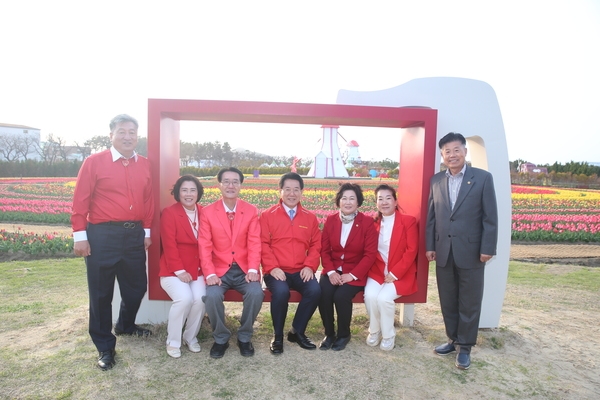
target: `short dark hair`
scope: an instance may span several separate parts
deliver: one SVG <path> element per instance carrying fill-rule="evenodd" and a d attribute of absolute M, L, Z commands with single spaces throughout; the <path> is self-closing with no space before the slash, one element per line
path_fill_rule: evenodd
<path fill-rule="evenodd" d="M 111 132 L 115 129 L 117 124 L 128 122 L 132 122 L 135 126 L 137 130 L 139 127 L 138 121 L 134 118 L 126 114 L 122 114 L 115 116 L 110 122 L 109 126 L 110 128 L 110 132 Z"/>
<path fill-rule="evenodd" d="M 194 182 L 197 188 L 198 197 L 196 202 L 199 202 L 203 195 L 203 186 L 199 180 L 195 176 L 191 175 L 182 175 L 175 183 L 171 192 L 177 202 L 180 202 L 180 198 L 179 194 L 181 187 L 184 182 L 189 181 Z"/>
<path fill-rule="evenodd" d="M 466 146 L 466 140 L 462 134 L 458 133 L 451 132 L 442 137 L 439 141 L 439 148 L 442 149 L 444 145 L 451 142 L 458 141 L 464 146 Z"/>
<path fill-rule="evenodd" d="M 238 174 L 240 178 L 240 183 L 243 183 L 244 179 L 244 176 L 242 172 L 238 169 L 234 167 L 227 167 L 229 168 L 224 168 L 219 171 L 217 175 L 217 181 L 221 184 L 222 176 L 225 172 L 234 172 Z"/>
<path fill-rule="evenodd" d="M 289 172 L 281 176 L 279 183 L 279 188 L 282 190 L 286 179 L 287 180 L 294 180 L 298 181 L 300 185 L 300 189 L 303 190 L 304 186 L 304 183 L 302 177 L 298 174 L 294 172 Z"/>
<path fill-rule="evenodd" d="M 340 201 L 344 191 L 352 190 L 356 195 L 359 208 L 364 201 L 364 197 L 362 189 L 360 185 L 352 183 L 343 183 L 339 188 L 335 198 L 335 203 L 338 208 L 340 207 Z"/>

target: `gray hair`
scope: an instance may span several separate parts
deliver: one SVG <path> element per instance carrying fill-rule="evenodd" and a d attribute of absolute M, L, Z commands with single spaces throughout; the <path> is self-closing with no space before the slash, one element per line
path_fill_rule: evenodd
<path fill-rule="evenodd" d="M 138 129 L 139 125 L 136 119 L 126 114 L 121 114 L 116 116 L 111 120 L 109 125 L 111 133 L 114 130 L 117 125 L 122 123 L 131 122 L 135 125 L 136 129 Z"/>

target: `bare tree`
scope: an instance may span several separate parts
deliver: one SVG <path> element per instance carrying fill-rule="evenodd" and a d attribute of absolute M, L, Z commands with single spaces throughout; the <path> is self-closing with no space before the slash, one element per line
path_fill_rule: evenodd
<path fill-rule="evenodd" d="M 45 142 L 40 143 L 38 146 L 37 151 L 40 156 L 42 161 L 52 165 L 60 155 L 60 143 L 54 137 L 53 133 L 49 133 Z M 59 140 L 62 142 L 62 139 Z"/>
<path fill-rule="evenodd" d="M 6 160 L 10 162 L 18 160 L 20 155 L 22 151 L 22 141 L 20 137 L 16 135 L 0 135 L 0 153 Z"/>
<path fill-rule="evenodd" d="M 110 148 L 112 144 L 108 135 L 98 135 L 89 139 L 84 142 L 84 146 L 89 147 L 93 153 L 99 152 Z"/>
<path fill-rule="evenodd" d="M 19 151 L 20 156 L 22 156 L 24 160 L 28 160 L 28 156 L 33 152 L 34 152 L 39 145 L 39 139 L 33 135 L 25 134 L 20 137 L 21 141 L 21 145 Z"/>

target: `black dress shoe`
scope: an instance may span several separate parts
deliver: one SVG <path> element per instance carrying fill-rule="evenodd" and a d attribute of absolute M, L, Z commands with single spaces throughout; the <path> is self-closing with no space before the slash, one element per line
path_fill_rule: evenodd
<path fill-rule="evenodd" d="M 274 335 L 270 345 L 270 350 L 272 354 L 282 354 L 283 352 L 283 335 Z"/>
<path fill-rule="evenodd" d="M 212 347 L 210 351 L 210 357 L 216 359 L 221 358 L 224 356 L 225 352 L 229 346 L 229 343 L 227 342 L 223 344 L 220 344 L 215 342 Z"/>
<path fill-rule="evenodd" d="M 115 357 L 116 353 L 115 349 L 99 352 L 98 360 L 97 363 L 97 367 L 104 371 L 111 369 L 115 364 Z"/>
<path fill-rule="evenodd" d="M 310 338 L 299 332 L 291 333 L 293 332 L 288 332 L 288 336 L 287 337 L 288 341 L 295 343 L 297 343 L 301 348 L 305 349 L 312 350 L 316 349 L 316 345 L 312 342 Z"/>
<path fill-rule="evenodd" d="M 335 336 L 326 336 L 321 342 L 319 346 L 320 350 L 329 350 L 332 346 L 336 339 Z"/>
<path fill-rule="evenodd" d="M 465 370 L 469 369 L 470 365 L 470 354 L 464 353 L 460 353 L 456 355 L 456 360 L 455 364 L 458 369 Z"/>
<path fill-rule="evenodd" d="M 447 343 L 436 347 L 433 352 L 439 355 L 447 355 L 452 353 L 456 351 L 456 347 L 455 347 L 454 343 Z"/>
<path fill-rule="evenodd" d="M 147 337 L 151 335 L 152 335 L 152 331 L 149 330 L 144 328 L 137 325 L 134 325 L 133 331 L 129 332 L 125 332 L 120 330 L 115 327 L 114 331 L 116 336 L 126 335 L 142 337 Z"/>
<path fill-rule="evenodd" d="M 240 354 L 245 357 L 249 357 L 254 355 L 254 350 L 253 346 L 251 342 L 242 342 L 238 339 L 237 343 L 240 350 Z"/>
<path fill-rule="evenodd" d="M 332 346 L 331 345 L 332 350 L 336 351 L 340 351 L 344 349 L 349 342 L 351 337 L 350 334 L 349 336 L 341 338 L 338 337 L 334 342 Z"/>

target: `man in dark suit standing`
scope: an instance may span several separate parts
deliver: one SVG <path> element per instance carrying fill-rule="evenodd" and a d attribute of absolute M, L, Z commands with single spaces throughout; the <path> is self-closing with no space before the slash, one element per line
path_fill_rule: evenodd
<path fill-rule="evenodd" d="M 150 331 L 135 324 L 136 316 L 147 287 L 146 262 L 146 250 L 151 245 L 150 230 L 154 212 L 150 166 L 149 161 L 135 152 L 138 139 L 138 123 L 132 116 L 121 114 L 112 119 L 109 125 L 110 131 L 111 148 L 88 157 L 83 163 L 77 177 L 73 200 L 72 222 L 75 255 L 85 257 L 89 292 L 89 333 L 99 353 L 97 367 L 103 370 L 111 369 L 115 364 L 116 335 L 131 335 L 143 337 L 150 335 Z M 119 315 L 112 334 L 112 304 L 115 277 L 118 281 L 122 300 Z"/>
<path fill-rule="evenodd" d="M 460 134 L 451 132 L 438 141 L 441 155 L 447 170 L 434 175 L 431 179 L 426 234 L 426 256 L 429 261 L 436 261 L 436 273 L 441 309 L 449 342 L 435 348 L 434 352 L 439 355 L 448 355 L 458 350 L 456 365 L 458 369 L 468 369 L 470 365 L 470 356 L 471 346 L 476 345 L 484 286 L 484 266 L 496 253 L 498 220 L 496 198 L 492 176 L 489 172 L 468 166 L 466 162 L 467 151 L 465 138 Z"/>

